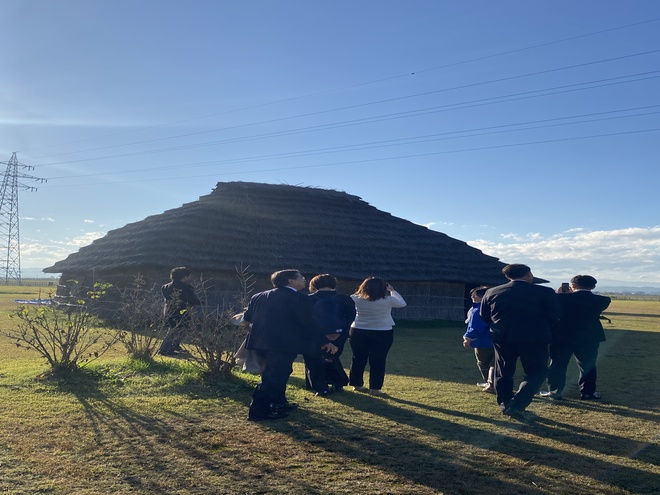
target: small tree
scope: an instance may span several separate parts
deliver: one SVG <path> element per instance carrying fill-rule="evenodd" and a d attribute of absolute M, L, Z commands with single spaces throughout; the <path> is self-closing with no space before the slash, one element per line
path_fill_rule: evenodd
<path fill-rule="evenodd" d="M 117 339 L 125 348 L 129 356 L 135 359 L 152 360 L 168 330 L 166 318 L 163 309 L 163 298 L 160 291 L 156 286 L 147 290 L 145 280 L 141 275 L 137 275 L 132 285 L 120 291 L 120 296 L 118 308 L 108 320 L 117 330 Z"/>
<path fill-rule="evenodd" d="M 36 351 L 46 360 L 50 367 L 50 373 L 55 375 L 73 371 L 98 358 L 113 345 L 113 340 L 107 332 L 99 328 L 99 321 L 93 309 L 104 297 L 111 285 L 96 283 L 93 289 L 85 291 L 73 283 L 73 303 L 31 307 L 33 306 L 21 305 L 9 317 L 17 320 L 17 328 L 4 333 L 19 347 Z"/>

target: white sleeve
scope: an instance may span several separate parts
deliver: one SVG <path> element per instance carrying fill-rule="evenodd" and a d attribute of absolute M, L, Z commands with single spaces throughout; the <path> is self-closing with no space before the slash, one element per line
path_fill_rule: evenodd
<path fill-rule="evenodd" d="M 391 302 L 391 306 L 394 308 L 402 308 L 408 305 L 406 302 L 403 298 L 397 291 L 393 290 L 392 290 L 389 297 Z"/>

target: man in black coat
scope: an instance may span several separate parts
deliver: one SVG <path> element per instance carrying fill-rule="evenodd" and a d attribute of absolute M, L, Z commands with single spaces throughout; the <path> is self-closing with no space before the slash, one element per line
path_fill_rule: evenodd
<path fill-rule="evenodd" d="M 494 384 L 498 404 L 505 415 L 523 419 L 525 409 L 531 402 L 533 397 L 539 390 L 546 377 L 548 368 L 548 345 L 552 340 L 555 326 L 560 316 L 558 297 L 552 289 L 532 284 L 534 279 L 529 267 L 521 264 L 513 264 L 503 267 L 503 273 L 511 282 L 489 289 L 483 297 L 480 310 L 481 318 L 490 326 L 490 334 L 495 350 L 495 375 Z M 517 392 L 513 393 L 513 379 L 518 359 L 521 361 L 525 374 Z"/>
<path fill-rule="evenodd" d="M 161 291 L 164 301 L 164 313 L 167 319 L 168 332 L 165 337 L 159 349 L 159 354 L 169 356 L 175 355 L 180 349 L 181 341 L 185 334 L 190 329 L 191 319 L 190 312 L 194 306 L 199 306 L 201 303 L 195 292 L 194 288 L 190 283 L 192 279 L 192 274 L 191 270 L 185 267 L 174 267 L 170 273 L 170 282 L 162 286 Z"/>
<path fill-rule="evenodd" d="M 282 418 L 288 416 L 288 410 L 295 408 L 298 404 L 286 402 L 285 392 L 288 379 L 293 370 L 292 365 L 297 355 L 309 353 L 320 340 L 322 336 L 318 327 L 313 318 L 311 302 L 307 296 L 298 292 L 306 287 L 305 278 L 296 270 L 282 270 L 272 274 L 270 279 L 275 288 L 252 296 L 243 319 L 251 324 L 245 348 L 255 350 L 264 364 L 260 382 L 255 391 L 249 408 L 248 419 L 253 421 Z"/>
<path fill-rule="evenodd" d="M 600 319 L 601 312 L 609 306 L 611 298 L 591 293 L 597 282 L 594 277 L 587 275 L 577 275 L 571 279 L 571 291 L 566 293 L 558 292 L 559 300 L 562 311 L 560 329 L 556 340 L 550 347 L 550 367 L 548 375 L 548 391 L 541 392 L 541 396 L 557 399 L 561 399 L 566 382 L 566 371 L 571 358 L 574 354 L 579 370 L 579 378 L 578 383 L 581 400 L 588 400 L 600 399 L 600 395 L 596 390 L 596 381 L 597 375 L 596 364 L 600 342 L 605 341 L 605 335 Z"/>

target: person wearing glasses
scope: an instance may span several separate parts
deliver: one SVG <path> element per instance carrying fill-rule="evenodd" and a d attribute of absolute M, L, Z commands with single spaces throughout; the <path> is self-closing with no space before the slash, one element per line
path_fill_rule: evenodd
<path fill-rule="evenodd" d="M 287 416 L 290 410 L 297 408 L 297 404 L 288 402 L 285 396 L 286 385 L 293 370 L 292 365 L 298 354 L 309 354 L 323 337 L 313 317 L 311 300 L 301 292 L 306 286 L 306 281 L 299 271 L 294 269 L 288 269 L 275 272 L 271 276 L 271 282 L 274 288 L 254 295 L 251 299 L 243 317 L 251 325 L 246 342 L 246 348 L 256 351 L 263 366 L 260 384 L 256 387 L 249 407 L 248 420 L 253 421 L 282 419 Z"/>

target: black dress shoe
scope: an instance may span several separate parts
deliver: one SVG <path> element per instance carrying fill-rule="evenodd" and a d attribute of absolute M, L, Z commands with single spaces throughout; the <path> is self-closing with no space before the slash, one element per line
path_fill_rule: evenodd
<path fill-rule="evenodd" d="M 524 415 L 524 410 L 517 409 L 512 407 L 508 407 L 503 410 L 503 414 L 512 418 L 520 420 L 524 420 L 525 416 Z"/>
<path fill-rule="evenodd" d="M 595 392 L 592 394 L 583 394 L 580 396 L 580 400 L 599 400 L 601 399 L 601 395 L 599 392 Z"/>
<path fill-rule="evenodd" d="M 509 407 L 504 410 L 503 414 L 524 424 L 528 424 L 535 420 L 537 416 L 534 413 L 523 410 L 513 408 Z"/>
<path fill-rule="evenodd" d="M 273 420 L 285 418 L 289 415 L 285 410 L 272 410 L 266 414 L 256 414 L 248 413 L 248 421 L 254 421 Z"/>
<path fill-rule="evenodd" d="M 328 389 L 320 392 L 318 392 L 314 395 L 321 397 L 326 397 L 332 394 L 333 392 L 333 390 L 332 389 Z"/>

